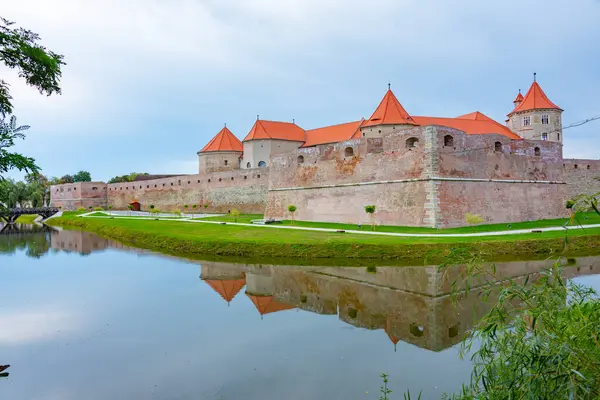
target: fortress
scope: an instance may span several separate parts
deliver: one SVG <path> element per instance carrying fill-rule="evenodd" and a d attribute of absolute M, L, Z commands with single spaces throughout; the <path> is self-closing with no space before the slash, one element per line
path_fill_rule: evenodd
<path fill-rule="evenodd" d="M 174 176 L 123 183 L 88 182 L 51 186 L 51 205 L 68 209 L 102 206 L 123 209 L 136 198 L 146 210 L 151 203 L 162 210 L 183 209 L 183 204 L 207 204 L 209 212 L 227 212 L 235 208 L 244 213 L 264 213 L 265 217 L 288 218 L 287 205 L 297 206 L 295 217 L 299 220 L 369 224 L 364 205 L 376 204 L 375 220 L 377 224 L 443 228 L 465 225 L 466 212 L 482 215 L 489 224 L 553 218 L 566 216 L 565 199 L 581 193 L 600 192 L 600 160 L 562 159 L 562 109 L 551 102 L 535 79 L 526 95 L 518 94 L 504 125 L 477 111 L 454 118 L 414 116 L 407 112 L 389 88 L 370 118 L 314 129 L 306 130 L 292 122 L 257 120 L 242 142 L 225 126 L 198 154 L 199 174 Z"/>

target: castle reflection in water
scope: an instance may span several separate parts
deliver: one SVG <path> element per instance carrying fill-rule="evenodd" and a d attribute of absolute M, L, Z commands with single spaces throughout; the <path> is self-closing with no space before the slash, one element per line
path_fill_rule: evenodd
<path fill-rule="evenodd" d="M 469 295 L 458 298 L 451 297 L 452 282 L 457 282 L 461 288 L 463 267 L 458 266 L 444 273 L 436 266 L 378 267 L 371 273 L 364 267 L 334 267 L 243 264 L 185 260 L 200 264 L 200 278 L 228 303 L 238 296 L 244 296 L 254 304 L 261 318 L 268 318 L 268 314 L 293 309 L 298 309 L 325 315 L 336 316 L 345 323 L 361 328 L 383 331 L 394 345 L 400 341 L 411 343 L 421 348 L 439 351 L 459 343 L 478 317 L 483 315 L 494 301 L 496 293 L 492 292 L 488 302 L 483 302 L 480 294 L 483 288 L 472 287 Z M 38 257 L 48 250 L 74 252 L 86 254 L 111 248 L 158 256 L 169 257 L 137 249 L 132 249 L 118 243 L 87 232 L 50 230 L 0 238 L 0 253 L 30 246 L 42 252 L 32 250 L 28 247 L 27 253 Z M 498 274 L 506 278 L 535 279 L 541 271 L 551 265 L 551 260 L 495 263 Z M 571 277 L 600 273 L 600 256 L 568 259 L 565 275 Z"/>

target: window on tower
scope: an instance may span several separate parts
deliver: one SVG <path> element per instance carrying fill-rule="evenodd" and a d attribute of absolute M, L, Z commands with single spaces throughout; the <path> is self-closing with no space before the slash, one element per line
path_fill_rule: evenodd
<path fill-rule="evenodd" d="M 548 139 L 548 133 L 544 133 L 546 132 L 542 133 L 542 140 L 547 141 Z"/>
<path fill-rule="evenodd" d="M 541 123 L 546 125 L 549 124 L 549 116 L 546 114 L 545 114 L 541 116 Z"/>
<path fill-rule="evenodd" d="M 531 118 L 530 116 L 526 116 L 524 117 L 523 118 L 523 126 L 530 126 L 531 124 Z"/>

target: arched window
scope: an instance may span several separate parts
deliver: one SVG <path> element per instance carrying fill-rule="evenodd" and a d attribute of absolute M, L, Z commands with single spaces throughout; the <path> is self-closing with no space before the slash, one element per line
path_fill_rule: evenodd
<path fill-rule="evenodd" d="M 228 164 L 228 160 L 224 160 L 224 165 L 227 166 Z"/>
<path fill-rule="evenodd" d="M 411 149 L 416 147 L 418 142 L 419 142 L 418 138 L 412 137 L 406 140 L 406 148 Z"/>
<path fill-rule="evenodd" d="M 266 167 L 266 162 L 262 161 L 261 160 L 258 164 L 258 167 Z"/>
<path fill-rule="evenodd" d="M 541 154 L 540 149 L 539 147 L 535 147 L 534 151 L 535 155 L 536 156 L 540 156 Z"/>
<path fill-rule="evenodd" d="M 304 157 L 301 155 L 300 154 L 297 158 L 298 165 L 299 164 L 305 163 L 304 162 Z"/>
<path fill-rule="evenodd" d="M 446 135 L 444 138 L 444 146 L 447 147 L 453 147 L 454 145 L 453 140 L 453 136 L 449 135 Z"/>
<path fill-rule="evenodd" d="M 495 152 L 502 152 L 502 143 L 500 142 L 495 142 L 494 149 Z"/>
<path fill-rule="evenodd" d="M 346 148 L 345 149 L 345 157 L 353 157 L 354 153 L 354 152 L 352 147 L 348 147 Z"/>
<path fill-rule="evenodd" d="M 251 164 L 249 161 L 246 165 L 246 168 L 249 168 L 247 169 L 251 168 Z"/>

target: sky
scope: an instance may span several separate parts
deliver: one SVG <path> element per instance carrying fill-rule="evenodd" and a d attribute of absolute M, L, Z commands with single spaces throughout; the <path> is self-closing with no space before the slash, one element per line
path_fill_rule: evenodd
<path fill-rule="evenodd" d="M 503 123 L 519 88 L 525 93 L 533 81 L 533 73 L 550 99 L 564 109 L 563 126 L 600 115 L 600 0 L 506 0 L 499 2 L 475 0 L 133 0 L 53 0 L 3 1 L 0 15 L 41 35 L 44 46 L 65 56 L 61 96 L 44 96 L 18 78 L 17 73 L 0 65 L 0 77 L 10 83 L 19 124 L 31 125 L 25 141 L 18 143 L 16 150 L 34 158 L 48 177 L 88 170 L 96 181 L 132 172 L 165 173 L 197 173 L 197 152 L 226 124 L 242 140 L 259 114 L 261 119 L 293 121 L 305 129 L 368 118 L 382 99 L 388 83 L 409 114 L 451 117 L 479 111 Z M 600 120 L 564 131 L 564 156 L 572 158 L 600 158 L 598 143 Z"/>

